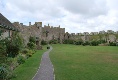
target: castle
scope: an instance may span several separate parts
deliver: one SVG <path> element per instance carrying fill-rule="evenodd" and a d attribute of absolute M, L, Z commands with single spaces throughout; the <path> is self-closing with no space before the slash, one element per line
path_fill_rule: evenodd
<path fill-rule="evenodd" d="M 15 26 L 19 29 L 20 29 L 20 32 L 22 36 L 23 36 L 26 43 L 28 42 L 28 38 L 31 36 L 37 37 L 36 38 L 37 41 L 36 42 L 37 45 L 40 45 L 41 40 L 48 41 L 52 40 L 56 40 L 60 43 L 62 44 L 64 40 L 69 40 L 67 39 L 78 41 L 76 40 L 81 40 L 85 42 L 85 41 L 100 40 L 100 39 L 102 40 L 106 40 L 108 42 L 114 42 L 118 41 L 118 31 L 116 32 L 115 32 L 111 30 L 107 30 L 107 32 L 103 31 L 105 30 L 97 32 L 93 32 L 89 33 L 89 32 L 80 33 L 74 34 L 76 33 L 71 33 L 71 34 L 67 32 L 65 32 L 65 28 L 60 28 L 60 25 L 57 27 L 50 26 L 49 23 L 46 27 L 46 25 L 42 26 L 42 22 L 35 22 L 35 24 L 31 25 L 31 22 L 29 22 L 29 26 L 23 25 L 23 23 L 15 22 L 12 24 Z"/>
<path fill-rule="evenodd" d="M 32 25 L 30 21 L 28 26 L 24 25 L 23 24 L 23 23 L 16 22 L 12 23 L 0 13 L 0 30 L 3 32 L 2 35 L 4 38 L 9 36 L 9 37 L 11 36 L 13 31 L 19 31 L 19 32 L 22 36 L 24 40 L 26 46 L 27 42 L 28 43 L 30 35 L 31 36 L 36 38 L 36 45 L 39 47 L 41 43 L 42 40 L 47 41 L 53 40 L 57 40 L 58 42 L 62 44 L 64 40 L 69 40 L 67 39 L 73 40 L 77 40 L 75 41 L 80 40 L 84 41 L 99 40 L 106 40 L 108 42 L 118 42 L 118 31 L 116 32 L 115 32 L 111 30 L 106 31 L 108 32 L 103 31 L 95 32 L 88 33 L 90 32 L 79 33 L 75 34 L 76 33 L 71 33 L 71 34 L 67 32 L 65 32 L 65 28 L 61 28 L 60 25 L 57 27 L 50 26 L 49 23 L 46 27 L 46 25 L 42 26 L 42 22 L 36 22 Z"/>
<path fill-rule="evenodd" d="M 64 38 L 64 36 L 63 36 L 65 33 L 65 28 L 60 28 L 60 26 L 57 27 L 49 26 L 49 23 L 47 27 L 45 24 L 43 28 L 42 26 L 42 22 L 34 22 L 36 23 L 32 25 L 30 21 L 28 26 L 24 25 L 22 24 L 24 23 L 14 22 L 13 25 L 21 31 L 19 32 L 22 36 L 25 42 L 26 45 L 28 42 L 29 37 L 32 36 L 36 38 L 36 44 L 39 45 L 40 45 L 40 44 L 42 40 L 47 41 L 53 40 L 53 39 L 61 41 L 59 42 L 62 43 L 62 41 Z"/>

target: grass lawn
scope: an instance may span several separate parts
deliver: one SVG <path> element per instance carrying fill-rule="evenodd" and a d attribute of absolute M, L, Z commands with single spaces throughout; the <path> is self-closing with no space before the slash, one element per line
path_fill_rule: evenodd
<path fill-rule="evenodd" d="M 44 50 L 39 50 L 34 54 L 33 55 L 33 56 L 26 60 L 27 61 L 23 64 L 22 64 L 14 70 L 14 72 L 17 76 L 18 77 L 11 79 L 14 80 L 31 80 L 37 71 L 41 60 L 42 55 L 46 50 L 46 46 Z"/>
<path fill-rule="evenodd" d="M 51 45 L 53 46 L 53 50 L 51 52 L 50 57 L 55 69 L 55 80 L 118 80 L 118 47 L 104 46 L 83 46 L 69 45 L 59 44 L 57 45 Z"/>

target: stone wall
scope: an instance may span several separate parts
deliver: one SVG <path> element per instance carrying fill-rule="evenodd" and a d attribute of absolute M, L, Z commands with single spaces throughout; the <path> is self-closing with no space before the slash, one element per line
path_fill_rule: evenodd
<path fill-rule="evenodd" d="M 99 40 L 104 40 L 108 42 L 114 42 L 118 41 L 118 34 L 112 34 L 114 33 L 110 34 L 112 33 L 108 33 L 104 34 L 92 34 L 94 35 L 89 34 L 85 35 L 86 34 L 82 35 L 77 35 L 79 34 L 74 35 L 70 34 L 66 35 L 66 40 L 69 35 L 69 39 L 74 40 L 76 41 L 81 40 L 85 42 L 86 41 Z"/>
<path fill-rule="evenodd" d="M 11 37 L 12 33 L 12 30 L 9 30 L 4 28 L 0 28 L 1 38 L 5 39 L 7 37 Z"/>
<path fill-rule="evenodd" d="M 19 27 L 20 32 L 19 32 L 22 36 L 24 40 L 25 45 L 28 45 L 26 44 L 30 41 L 29 40 L 30 35 L 31 37 L 35 37 L 36 38 L 36 42 L 37 46 L 41 46 L 40 45 L 42 39 L 41 34 L 42 36 L 42 22 L 35 22 L 34 26 L 33 24 L 32 26 L 30 21 L 29 26 L 23 25 L 23 23 L 15 22 L 13 23 L 15 27 L 16 26 L 18 29 Z"/>
<path fill-rule="evenodd" d="M 56 40 L 61 43 L 63 43 L 64 40 L 68 40 L 69 39 L 78 41 L 79 40 L 83 40 L 85 43 L 85 41 L 100 40 L 107 40 L 109 43 L 109 41 L 113 42 L 118 41 L 118 32 L 115 32 L 111 30 L 106 31 L 108 32 L 103 31 L 97 32 L 91 32 L 89 35 L 89 32 L 80 33 L 74 34 L 76 33 L 71 33 L 71 34 L 67 32 L 65 34 L 65 28 L 60 28 L 60 26 L 56 27 L 50 26 L 48 23 L 47 27 L 45 24 L 43 28 L 42 26 L 42 22 L 34 22 L 36 23 L 32 25 L 30 21 L 29 24 L 29 26 L 23 25 L 23 23 L 16 22 L 14 23 L 13 23 L 16 27 L 20 29 L 20 33 L 23 37 L 25 42 L 25 45 L 28 43 L 30 35 L 31 36 L 36 37 L 37 43 L 36 41 L 37 45 L 40 45 L 42 39 L 43 40 L 48 41 L 52 40 Z"/>
<path fill-rule="evenodd" d="M 63 38 L 64 40 L 65 28 L 60 28 L 60 26 L 58 27 L 49 26 L 49 23 L 47 27 L 45 24 L 43 28 L 42 26 L 42 39 L 46 41 L 55 40 L 53 39 L 57 40 L 61 41 L 59 42 L 62 43 Z"/>

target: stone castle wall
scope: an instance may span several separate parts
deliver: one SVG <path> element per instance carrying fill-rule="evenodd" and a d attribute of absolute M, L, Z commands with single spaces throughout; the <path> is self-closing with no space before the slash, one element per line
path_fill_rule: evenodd
<path fill-rule="evenodd" d="M 20 34 L 22 35 L 25 42 L 25 44 L 27 44 L 29 40 L 30 35 L 31 36 L 36 37 L 37 43 L 37 45 L 40 45 L 41 41 L 41 40 L 48 41 L 52 40 L 56 40 L 61 43 L 63 43 L 64 40 L 68 40 L 69 39 L 78 41 L 77 40 L 87 41 L 98 40 L 102 39 L 100 40 L 107 40 L 109 43 L 109 41 L 113 42 L 118 41 L 118 31 L 116 32 L 115 32 L 111 30 L 106 31 L 108 32 L 102 31 L 98 32 L 94 32 L 88 33 L 89 32 L 80 33 L 74 34 L 76 33 L 71 33 L 71 34 L 67 32 L 65 34 L 65 28 L 60 28 L 60 26 L 56 27 L 50 26 L 48 23 L 47 27 L 45 24 L 43 28 L 42 26 L 42 22 L 34 22 L 36 23 L 32 25 L 30 21 L 29 24 L 29 26 L 22 25 L 24 24 L 22 23 L 17 22 L 13 23 L 13 24 L 20 29 Z"/>
<path fill-rule="evenodd" d="M 61 44 L 63 39 L 64 41 L 65 28 L 60 28 L 60 26 L 58 27 L 49 26 L 49 23 L 47 27 L 45 24 L 43 28 L 42 26 L 42 39 L 46 41 L 55 40 L 53 39 L 58 40 L 60 41 Z M 47 33 L 47 37 L 46 35 Z"/>
<path fill-rule="evenodd" d="M 19 27 L 20 33 L 22 36 L 24 40 L 25 44 L 26 45 L 29 41 L 29 37 L 31 36 L 36 37 L 37 43 L 37 45 L 40 45 L 41 41 L 42 40 L 49 41 L 55 39 L 55 40 L 59 40 L 60 42 L 61 44 L 64 39 L 65 29 L 66 28 L 60 28 L 60 26 L 56 27 L 49 26 L 49 23 L 47 27 L 46 24 L 43 28 L 42 26 L 42 22 L 35 22 L 35 24 L 31 25 L 31 22 L 29 22 L 29 26 L 23 25 L 23 23 L 15 22 L 12 24 L 17 27 L 18 29 Z M 48 34 L 46 37 L 46 32 L 48 32 Z"/>
<path fill-rule="evenodd" d="M 77 35 L 79 34 L 75 35 L 69 34 L 70 38 L 68 39 L 75 40 L 76 41 L 81 40 L 85 42 L 86 41 L 99 40 L 104 40 L 108 42 L 118 42 L 118 33 L 109 33 L 105 32 L 104 34 L 99 33 L 97 34 L 91 34 L 93 35 L 89 34 L 85 34 Z"/>
<path fill-rule="evenodd" d="M 29 26 L 23 25 L 23 23 L 15 22 L 13 23 L 15 27 L 16 26 L 18 29 L 19 27 L 20 32 L 19 32 L 23 38 L 24 40 L 25 45 L 28 45 L 26 44 L 30 41 L 29 40 L 30 35 L 31 37 L 35 37 L 36 38 L 36 42 L 37 46 L 40 46 L 41 41 L 42 37 L 41 39 L 42 31 L 42 22 L 35 22 L 34 26 L 33 24 L 32 26 L 30 21 L 29 24 Z"/>

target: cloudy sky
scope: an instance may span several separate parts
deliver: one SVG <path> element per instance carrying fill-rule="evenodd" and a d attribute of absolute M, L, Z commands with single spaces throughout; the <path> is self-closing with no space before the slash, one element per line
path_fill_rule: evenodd
<path fill-rule="evenodd" d="M 29 22 L 33 22 L 31 23 L 34 24 L 34 22 L 43 22 L 43 25 L 47 25 L 48 23 L 52 26 L 56 26 L 60 25 L 61 27 L 66 29 L 66 32 L 72 33 L 87 32 L 93 32 L 105 30 L 105 31 L 110 30 L 118 31 L 118 0 L 0 0 L 0 12 L 12 22 L 16 22 L 17 21 L 25 24 L 26 26 Z"/>

